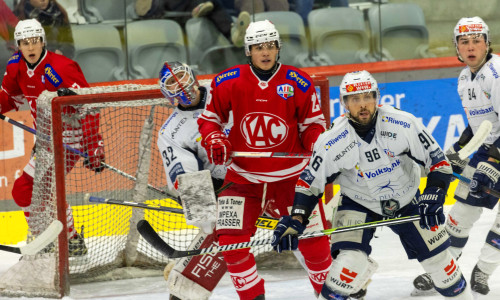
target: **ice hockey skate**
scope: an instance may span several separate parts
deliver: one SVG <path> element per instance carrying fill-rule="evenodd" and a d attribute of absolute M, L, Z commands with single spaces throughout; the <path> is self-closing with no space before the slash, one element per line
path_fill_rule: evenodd
<path fill-rule="evenodd" d="M 483 272 L 479 269 L 477 265 L 476 265 L 473 270 L 471 275 L 471 279 L 470 282 L 472 291 L 479 294 L 483 295 L 487 295 L 488 294 L 490 290 L 488 284 L 489 275 Z"/>
<path fill-rule="evenodd" d="M 88 249 L 85 243 L 84 236 L 84 228 L 82 225 L 81 229 L 81 233 L 77 232 L 75 236 L 74 236 L 68 240 L 68 245 L 69 259 L 70 265 L 76 265 L 85 264 L 88 259 L 87 252 L 88 254 Z"/>
<path fill-rule="evenodd" d="M 424 296 L 428 296 L 437 294 L 437 292 L 434 287 L 434 285 L 432 279 L 428 273 L 424 273 L 416 277 L 413 282 L 414 288 L 415 289 L 411 292 L 411 296 L 417 297 Z"/>

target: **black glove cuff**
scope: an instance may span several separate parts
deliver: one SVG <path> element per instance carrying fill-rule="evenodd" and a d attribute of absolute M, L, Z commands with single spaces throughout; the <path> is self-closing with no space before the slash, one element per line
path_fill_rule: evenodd
<path fill-rule="evenodd" d="M 309 217 L 311 213 L 308 208 L 308 207 L 301 205 L 294 205 L 292 208 L 291 212 L 291 216 L 301 216 L 303 221 L 302 222 L 303 225 L 306 226 L 309 224 Z"/>
<path fill-rule="evenodd" d="M 499 150 L 495 145 L 491 145 L 491 146 L 488 151 L 488 155 L 494 159 L 498 161 L 500 161 L 500 154 Z"/>

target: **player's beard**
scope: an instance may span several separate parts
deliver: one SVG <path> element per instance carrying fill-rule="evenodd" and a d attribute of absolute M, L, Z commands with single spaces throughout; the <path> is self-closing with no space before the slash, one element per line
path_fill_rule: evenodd
<path fill-rule="evenodd" d="M 375 109 L 372 113 L 369 109 L 364 109 L 360 110 L 357 116 L 350 115 L 353 120 L 354 121 L 362 125 L 367 125 L 371 123 L 375 114 Z M 361 115 L 366 116 L 366 114 L 369 114 L 369 117 L 364 117 L 362 118 L 360 117 Z"/>

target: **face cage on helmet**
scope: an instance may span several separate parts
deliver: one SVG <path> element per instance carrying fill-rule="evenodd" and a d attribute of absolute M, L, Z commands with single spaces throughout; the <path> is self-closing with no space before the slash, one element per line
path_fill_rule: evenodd
<path fill-rule="evenodd" d="M 174 106 L 176 102 L 183 105 L 190 105 L 196 97 L 196 93 L 195 86 L 198 86 L 197 81 L 192 71 L 188 71 L 186 67 L 183 66 L 175 67 L 173 73 L 170 66 L 168 66 L 168 70 L 162 77 L 160 80 L 160 89 L 162 93 Z M 174 91 L 168 90 L 169 85 L 166 84 L 167 80 L 171 78 L 171 77 L 175 77 L 175 82 L 171 86 L 177 85 L 177 89 Z M 184 74 L 183 77 L 179 78 L 176 76 L 181 70 Z M 189 76 L 187 83 L 181 83 L 185 76 Z"/>

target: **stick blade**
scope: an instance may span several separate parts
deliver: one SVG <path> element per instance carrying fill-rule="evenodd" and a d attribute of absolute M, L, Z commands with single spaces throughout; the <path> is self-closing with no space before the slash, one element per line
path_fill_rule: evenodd
<path fill-rule="evenodd" d="M 472 154 L 477 151 L 489 135 L 492 129 L 492 124 L 489 120 L 484 120 L 481 124 L 476 132 L 472 138 L 458 153 L 460 160 L 464 160 Z"/>
<path fill-rule="evenodd" d="M 44 232 L 42 233 L 31 242 L 25 246 L 20 248 L 21 254 L 26 255 L 34 255 L 54 241 L 58 236 L 61 231 L 62 231 L 63 227 L 62 223 L 58 220 L 54 220 Z"/>
<path fill-rule="evenodd" d="M 143 238 L 157 250 L 163 254 L 170 258 L 178 258 L 174 255 L 176 251 L 166 243 L 161 238 L 153 228 L 147 220 L 140 220 L 137 225 L 137 229 Z"/>

